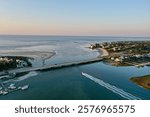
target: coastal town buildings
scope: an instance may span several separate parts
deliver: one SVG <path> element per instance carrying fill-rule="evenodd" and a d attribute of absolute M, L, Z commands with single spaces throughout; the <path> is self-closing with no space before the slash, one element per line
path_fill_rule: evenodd
<path fill-rule="evenodd" d="M 120 41 L 116 42 L 107 42 L 92 44 L 90 48 L 93 49 L 102 48 L 106 50 L 107 52 L 108 50 L 109 56 L 108 56 L 104 58 L 110 62 L 119 63 L 121 64 L 119 65 L 126 63 L 132 63 L 134 62 L 136 64 L 150 62 L 150 41 Z"/>
<path fill-rule="evenodd" d="M 13 68 L 18 68 L 27 67 L 32 65 L 28 60 L 28 58 L 22 57 L 11 57 L 1 56 L 0 59 L 0 68 L 1 72 L 3 70 L 5 70 Z"/>

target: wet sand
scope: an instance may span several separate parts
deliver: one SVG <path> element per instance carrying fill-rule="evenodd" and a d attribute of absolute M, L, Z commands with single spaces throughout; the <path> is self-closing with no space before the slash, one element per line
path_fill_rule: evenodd
<path fill-rule="evenodd" d="M 14 50 L 10 51 L 0 52 L 0 55 L 3 56 L 19 56 L 28 57 L 36 59 L 39 59 L 37 58 L 45 60 L 50 58 L 56 54 L 55 52 L 40 51 L 23 51 Z"/>

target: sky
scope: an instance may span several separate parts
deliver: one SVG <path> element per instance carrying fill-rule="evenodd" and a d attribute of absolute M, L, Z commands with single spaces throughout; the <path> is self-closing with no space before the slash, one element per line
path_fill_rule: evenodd
<path fill-rule="evenodd" d="M 0 0 L 0 34 L 19 35 L 65 35 L 86 36 L 143 36 L 150 36 L 150 0 Z"/>

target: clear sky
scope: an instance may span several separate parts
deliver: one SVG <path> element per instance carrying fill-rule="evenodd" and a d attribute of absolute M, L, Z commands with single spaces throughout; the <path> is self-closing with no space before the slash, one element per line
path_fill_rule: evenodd
<path fill-rule="evenodd" d="M 40 35 L 94 35 L 99 36 L 97 35 L 108 36 L 150 36 L 150 0 L 0 0 L 0 34 L 7 34 Z"/>

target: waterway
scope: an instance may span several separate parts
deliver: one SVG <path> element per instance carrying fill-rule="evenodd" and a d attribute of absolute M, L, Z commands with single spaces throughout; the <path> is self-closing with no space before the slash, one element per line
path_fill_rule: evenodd
<path fill-rule="evenodd" d="M 150 99 L 150 91 L 142 88 L 136 85 L 129 80 L 132 77 L 147 75 L 150 73 L 150 67 L 146 66 L 142 68 L 138 68 L 133 66 L 125 67 L 117 67 L 106 64 L 102 62 L 95 63 L 70 67 L 59 69 L 51 70 L 40 72 L 31 72 L 23 76 L 21 76 L 16 78 L 11 81 L 17 85 L 22 85 L 29 84 L 29 89 L 25 91 L 18 91 L 10 93 L 9 94 L 0 96 L 0 99 L 8 100 L 10 99 L 17 100 L 15 99 L 22 100 L 38 100 L 36 99 L 43 100 L 41 99 L 48 100 L 109 100 L 144 99 Z M 109 41 L 128 40 L 149 40 L 149 38 L 141 38 L 105 37 L 64 37 L 58 36 L 60 37 L 46 36 L 47 37 L 39 36 L 0 36 L 0 41 L 4 42 L 0 46 L 1 50 L 5 50 L 22 48 L 26 49 L 28 48 L 33 49 L 48 49 L 52 50 L 56 52 L 56 56 L 51 58 L 46 61 L 46 64 L 51 64 L 75 61 L 77 60 L 81 60 L 98 56 L 100 54 L 96 51 L 93 51 L 86 48 L 90 43 Z M 41 65 L 40 61 L 36 61 L 34 65 Z M 83 72 L 89 75 L 82 75 L 82 71 Z M 12 44 L 7 43 L 11 42 Z M 26 42 L 30 41 L 30 43 Z"/>

